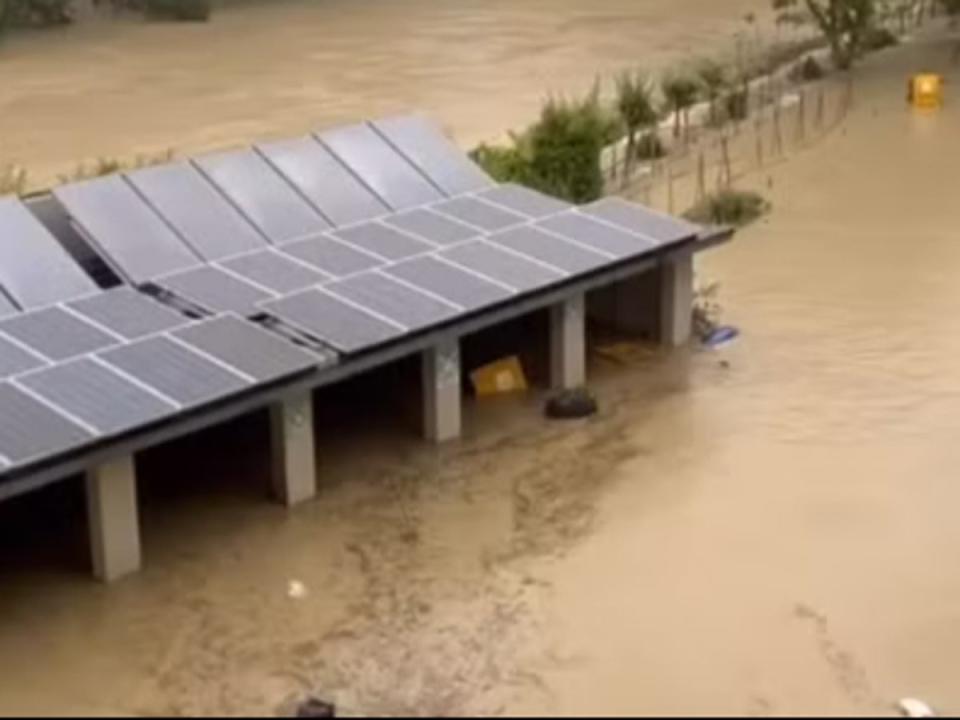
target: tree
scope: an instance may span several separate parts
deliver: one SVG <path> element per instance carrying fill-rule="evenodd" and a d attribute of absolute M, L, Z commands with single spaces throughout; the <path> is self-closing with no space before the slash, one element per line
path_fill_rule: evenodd
<path fill-rule="evenodd" d="M 940 4 L 947 15 L 951 17 L 955 17 L 960 16 L 960 0 L 940 0 Z"/>
<path fill-rule="evenodd" d="M 661 82 L 661 91 L 664 97 L 668 110 L 674 113 L 674 138 L 680 138 L 682 128 L 689 128 L 689 109 L 696 101 L 699 95 L 700 87 L 696 79 L 684 72 L 674 72 L 665 74 Z"/>
<path fill-rule="evenodd" d="M 601 166 L 601 155 L 604 147 L 615 139 L 619 130 L 616 123 L 600 104 L 598 87 L 582 100 L 549 99 L 543 107 L 539 121 L 529 129 L 526 135 L 530 156 L 530 182 L 535 188 L 552 195 L 576 203 L 583 203 L 598 199 L 603 194 L 604 178 Z"/>
<path fill-rule="evenodd" d="M 627 134 L 627 163 L 628 169 L 636 155 L 638 134 L 656 124 L 659 118 L 653 96 L 653 86 L 646 75 L 639 71 L 625 71 L 616 78 L 617 94 L 617 109 Z"/>
<path fill-rule="evenodd" d="M 873 26 L 876 13 L 877 0 L 772 0 L 773 8 L 781 13 L 789 12 L 802 2 L 813 21 L 829 44 L 833 60 L 836 67 L 843 70 L 849 69 L 855 60 L 864 51 L 864 44 Z"/>
<path fill-rule="evenodd" d="M 717 103 L 729 83 L 725 67 L 717 61 L 708 59 L 703 61 L 697 71 L 702 88 L 709 105 L 710 122 L 715 125 L 719 120 Z"/>
<path fill-rule="evenodd" d="M 598 199 L 603 194 L 604 178 L 601 166 L 601 156 L 604 148 L 622 136 L 622 129 L 617 117 L 599 102 L 598 86 L 584 99 L 572 100 L 560 98 L 550 98 L 542 108 L 540 120 L 520 134 L 511 134 L 511 145 L 506 147 L 480 146 L 470 154 L 496 180 L 517 182 L 570 202 L 583 203 Z"/>

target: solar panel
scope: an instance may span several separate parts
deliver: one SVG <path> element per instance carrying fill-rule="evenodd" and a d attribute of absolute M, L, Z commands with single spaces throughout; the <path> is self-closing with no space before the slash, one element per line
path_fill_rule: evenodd
<path fill-rule="evenodd" d="M 0 383 L 0 407 L 4 408 L 0 415 L 0 454 L 17 465 L 42 457 L 54 455 L 74 448 L 94 438 L 91 433 L 21 390 L 8 383 Z"/>
<path fill-rule="evenodd" d="M 280 253 L 271 249 L 236 257 L 219 263 L 223 267 L 259 285 L 279 294 L 285 294 L 306 288 L 327 280 L 330 276 Z"/>
<path fill-rule="evenodd" d="M 372 253 L 387 260 L 398 260 L 427 252 L 435 248 L 435 246 L 407 235 L 402 232 L 378 222 L 365 223 L 334 231 L 331 234 L 362 250 Z"/>
<path fill-rule="evenodd" d="M 15 375 L 44 366 L 46 362 L 36 354 L 7 338 L 0 336 L 0 379 Z"/>
<path fill-rule="evenodd" d="M 239 213 L 234 207 L 186 161 L 143 169 L 127 174 L 127 179 L 146 199 L 179 233 L 182 237 L 200 256 L 209 261 L 267 246 L 267 242 Z"/>
<path fill-rule="evenodd" d="M 532 291 L 563 279 L 563 275 L 558 271 L 524 258 L 499 247 L 483 241 L 474 241 L 442 251 L 439 255 L 472 271 L 477 272 L 520 292 Z"/>
<path fill-rule="evenodd" d="M 409 115 L 378 120 L 370 124 L 391 144 L 447 195 L 456 195 L 489 187 L 492 183 L 491 179 L 445 136 L 439 126 L 424 116 Z"/>
<path fill-rule="evenodd" d="M 319 135 L 319 139 L 341 162 L 349 168 L 391 208 L 395 210 L 406 209 L 442 198 L 442 194 L 370 127 L 364 124 L 359 124 L 329 131 Z"/>
<path fill-rule="evenodd" d="M 437 245 L 447 245 L 476 237 L 482 233 L 476 229 L 445 216 L 424 208 L 419 208 L 387 217 L 383 222 L 419 236 Z"/>
<path fill-rule="evenodd" d="M 282 174 L 328 219 L 335 225 L 345 225 L 371 219 L 386 214 L 388 209 L 361 181 L 312 136 L 298 139 L 262 144 L 256 147 L 269 161 Z"/>
<path fill-rule="evenodd" d="M 114 433 L 131 430 L 160 419 L 175 412 L 176 406 L 141 386 L 130 381 L 112 369 L 90 358 L 83 358 L 39 371 L 19 379 L 18 383 L 102 433 Z"/>
<path fill-rule="evenodd" d="M 58 187 L 52 192 L 92 243 L 105 255 L 105 259 L 130 281 L 136 284 L 144 283 L 156 276 L 196 266 L 201 261 L 148 205 L 140 198 L 129 184 L 118 175 L 114 175 Z"/>
<path fill-rule="evenodd" d="M 51 307 L 7 318 L 0 323 L 0 332 L 18 340 L 39 354 L 53 361 L 60 361 L 95 351 L 117 343 L 118 339 L 61 307 Z"/>
<path fill-rule="evenodd" d="M 174 335 L 188 344 L 253 378 L 255 382 L 268 383 L 298 374 L 314 368 L 319 364 L 328 364 L 335 359 L 332 354 L 322 359 L 296 346 L 289 341 L 262 328 L 233 316 L 223 316 L 176 331 Z"/>
<path fill-rule="evenodd" d="M 263 303 L 262 308 L 279 318 L 326 342 L 342 352 L 350 353 L 360 351 L 396 338 L 404 332 L 403 328 L 393 322 L 379 318 L 353 305 L 343 301 L 319 289 L 311 289 L 274 301 Z"/>
<path fill-rule="evenodd" d="M 158 285 L 212 312 L 232 312 L 243 315 L 255 313 L 258 302 L 274 297 L 274 294 L 213 266 L 204 266 L 196 269 L 168 276 L 157 281 Z"/>
<path fill-rule="evenodd" d="M 305 262 L 334 277 L 341 277 L 372 268 L 382 264 L 382 260 L 352 247 L 343 242 L 324 236 L 320 236 L 282 245 L 279 250 L 301 261 Z"/>
<path fill-rule="evenodd" d="M 433 205 L 431 208 L 484 231 L 494 232 L 527 222 L 527 218 L 518 214 L 471 196 L 464 196 Z"/>
<path fill-rule="evenodd" d="M 533 218 L 540 218 L 555 214 L 573 207 L 568 203 L 516 184 L 504 184 L 477 194 L 481 198 L 497 204 L 515 212 Z"/>
<path fill-rule="evenodd" d="M 599 221 L 591 217 L 575 212 L 567 212 L 539 221 L 536 225 L 559 235 L 596 248 L 617 258 L 627 258 L 655 249 L 656 245 L 653 241 Z"/>
<path fill-rule="evenodd" d="M 152 334 L 164 331 L 186 324 L 189 319 L 172 309 L 129 287 L 119 287 L 70 303 L 69 307 L 78 313 L 128 340 L 134 340 Z"/>
<path fill-rule="evenodd" d="M 194 164 L 224 192 L 248 219 L 263 233 L 274 242 L 282 242 L 321 232 L 330 226 L 258 153 L 251 150 L 241 150 L 205 156 L 193 159 Z"/>
<path fill-rule="evenodd" d="M 184 407 L 192 406 L 220 399 L 245 389 L 249 384 L 246 378 L 167 336 L 154 336 L 101 353 L 99 357 L 106 362 L 151 387 Z"/>
<path fill-rule="evenodd" d="M 697 226 L 678 218 L 662 214 L 656 211 L 619 198 L 606 198 L 581 208 L 581 212 L 619 226 L 629 231 L 643 235 L 662 243 L 672 243 L 691 239 L 697 236 L 701 230 Z"/>
<path fill-rule="evenodd" d="M 569 273 L 580 273 L 592 271 L 611 262 L 611 257 L 564 240 L 531 226 L 520 226 L 509 230 L 489 236 L 488 241 L 516 251 Z"/>
<path fill-rule="evenodd" d="M 410 287 L 397 280 L 376 271 L 372 271 L 327 285 L 326 289 L 337 296 L 345 298 L 395 321 L 410 330 L 414 330 L 452 318 L 459 312 L 459 308 Z"/>
<path fill-rule="evenodd" d="M 413 284 L 459 305 L 470 312 L 504 300 L 512 295 L 511 291 L 484 278 L 430 256 L 424 256 L 403 262 L 386 268 L 384 272 Z"/>
<path fill-rule="evenodd" d="M 18 198 L 0 198 L 0 286 L 26 310 L 66 300 L 96 291 L 98 287 L 73 259 L 50 232 L 30 212 Z M 11 312 L 13 308 L 0 291 L 0 314 Z"/>

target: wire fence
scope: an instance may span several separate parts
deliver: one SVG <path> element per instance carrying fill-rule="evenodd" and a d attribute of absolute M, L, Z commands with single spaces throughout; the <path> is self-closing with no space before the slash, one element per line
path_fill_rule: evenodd
<path fill-rule="evenodd" d="M 661 127 L 658 136 L 667 153 L 656 159 L 629 159 L 623 143 L 607 149 L 604 165 L 608 192 L 627 196 L 672 214 L 681 214 L 715 193 L 736 188 L 746 177 L 782 162 L 793 154 L 822 141 L 843 124 L 855 104 L 855 88 L 851 75 L 832 76 L 814 83 L 792 84 L 784 80 L 772 79 L 749 91 L 746 118 L 721 123 L 705 122 L 684 130 L 675 138 L 672 131 Z"/>

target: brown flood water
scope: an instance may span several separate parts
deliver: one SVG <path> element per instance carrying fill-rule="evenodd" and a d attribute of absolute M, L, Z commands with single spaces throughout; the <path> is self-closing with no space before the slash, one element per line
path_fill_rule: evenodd
<path fill-rule="evenodd" d="M 694 53 L 733 52 L 734 33 L 745 31 L 744 14 L 768 7 L 762 0 L 273 0 L 220 11 L 209 25 L 97 23 L 12 39 L 0 49 L 0 165 L 12 161 L 27 166 L 40 184 L 86 160 L 174 150 L 190 152 L 305 131 L 411 109 L 432 113 L 466 146 L 528 124 L 547 92 L 585 91 L 598 73 L 606 75 L 637 64 L 653 70 Z"/>
<path fill-rule="evenodd" d="M 625 368 L 594 361 L 590 372 L 603 410 L 591 421 L 560 426 L 541 420 L 537 395 L 471 407 L 464 443 L 436 450 L 414 440 L 391 403 L 378 397 L 343 422 L 331 422 L 342 396 L 321 397 L 323 492 L 316 502 L 291 514 L 262 501 L 262 426 L 250 421 L 151 454 L 144 466 L 144 530 L 147 569 L 111 589 L 94 586 L 80 573 L 82 512 L 69 488 L 0 510 L 0 711 L 11 712 L 242 714 L 273 711 L 290 698 L 315 688 L 351 713 L 480 714 L 883 714 L 898 697 L 916 695 L 951 713 L 960 709 L 956 672 L 960 659 L 960 593 L 956 423 L 960 415 L 960 210 L 955 191 L 960 142 L 960 105 L 954 100 L 938 115 L 916 116 L 903 107 L 904 77 L 921 66 L 952 74 L 947 43 L 934 39 L 872 58 L 858 73 L 856 107 L 841 132 L 748 181 L 764 189 L 774 202 L 774 214 L 700 262 L 701 278 L 720 281 L 727 319 L 743 328 L 742 340 L 721 352 L 652 353 Z M 42 511 L 45 521 L 21 537 L 22 520 Z M 288 598 L 291 579 L 305 583 L 307 598 Z"/>

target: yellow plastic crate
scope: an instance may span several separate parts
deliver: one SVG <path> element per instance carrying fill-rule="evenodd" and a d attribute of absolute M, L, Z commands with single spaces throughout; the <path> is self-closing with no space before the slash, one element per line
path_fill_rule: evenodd
<path fill-rule="evenodd" d="M 520 360 L 515 356 L 510 356 L 481 367 L 471 373 L 470 377 L 477 396 L 482 397 L 505 393 L 526 391 L 529 387 Z"/>
<path fill-rule="evenodd" d="M 937 109 L 941 107 L 943 102 L 943 78 L 939 75 L 928 73 L 912 76 L 910 83 L 910 101 L 914 108 L 921 109 Z"/>

